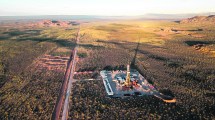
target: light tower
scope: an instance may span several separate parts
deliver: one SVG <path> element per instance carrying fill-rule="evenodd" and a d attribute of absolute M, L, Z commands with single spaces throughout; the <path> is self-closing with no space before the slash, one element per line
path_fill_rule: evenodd
<path fill-rule="evenodd" d="M 132 85 L 130 78 L 130 65 L 127 65 L 127 73 L 126 80 L 124 84 L 126 87 L 131 87 Z"/>

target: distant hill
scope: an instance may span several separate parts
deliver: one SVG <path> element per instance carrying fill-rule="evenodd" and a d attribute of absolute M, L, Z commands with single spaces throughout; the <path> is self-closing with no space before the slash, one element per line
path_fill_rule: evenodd
<path fill-rule="evenodd" d="M 48 27 L 53 26 L 57 26 L 68 27 L 70 25 L 78 25 L 78 23 L 74 21 L 66 21 L 52 20 L 44 20 L 37 23 L 37 24 L 41 26 L 45 26 Z"/>
<path fill-rule="evenodd" d="M 198 23 L 202 22 L 206 23 L 204 22 L 209 23 L 215 23 L 215 15 L 212 15 L 208 16 L 196 16 L 194 17 L 181 20 L 180 23 Z"/>
<path fill-rule="evenodd" d="M 153 13 L 141 15 L 133 16 L 109 16 L 91 15 L 49 15 L 31 16 L 1 16 L 0 14 L 0 22 L 3 21 L 10 21 L 14 20 L 25 21 L 33 21 L 50 20 L 59 20 L 68 21 L 72 20 L 85 21 L 105 20 L 123 20 L 127 19 L 142 20 L 178 20 L 188 18 L 194 16 L 202 16 L 215 15 L 215 12 L 209 12 L 211 13 L 206 13 L 182 14 L 153 14 Z"/>
<path fill-rule="evenodd" d="M 27 25 L 34 26 L 49 27 L 67 27 L 79 25 L 80 24 L 76 21 L 69 21 L 55 20 L 41 20 L 39 21 L 31 22 Z"/>
<path fill-rule="evenodd" d="M 140 16 L 139 17 L 143 19 L 154 20 L 179 20 L 189 18 L 195 16 L 205 16 L 214 15 L 215 13 L 215 12 L 209 12 L 207 13 L 194 13 L 180 14 L 155 14 L 153 13 L 147 14 Z"/>

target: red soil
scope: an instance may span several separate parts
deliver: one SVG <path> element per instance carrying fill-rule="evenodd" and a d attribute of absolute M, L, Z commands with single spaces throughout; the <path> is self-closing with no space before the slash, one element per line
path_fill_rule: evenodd
<path fill-rule="evenodd" d="M 48 70 L 55 70 L 61 72 L 65 72 L 66 68 L 69 58 L 69 57 L 54 56 L 48 55 L 44 55 L 43 57 L 39 59 L 36 63 L 35 68 L 37 68 L 37 70 L 47 69 Z"/>

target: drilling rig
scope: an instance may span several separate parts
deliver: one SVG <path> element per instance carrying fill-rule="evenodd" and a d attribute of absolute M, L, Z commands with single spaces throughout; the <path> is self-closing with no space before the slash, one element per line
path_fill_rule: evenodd
<path fill-rule="evenodd" d="M 131 87 L 132 85 L 132 84 L 130 76 L 130 65 L 127 65 L 127 73 L 126 80 L 124 84 L 125 87 Z"/>

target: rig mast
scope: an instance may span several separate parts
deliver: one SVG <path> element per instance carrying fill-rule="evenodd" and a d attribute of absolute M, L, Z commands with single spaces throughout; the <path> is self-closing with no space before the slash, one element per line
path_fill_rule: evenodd
<path fill-rule="evenodd" d="M 132 85 L 130 77 L 130 65 L 127 65 L 127 73 L 126 80 L 124 84 L 126 87 L 131 87 Z"/>

